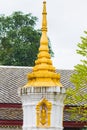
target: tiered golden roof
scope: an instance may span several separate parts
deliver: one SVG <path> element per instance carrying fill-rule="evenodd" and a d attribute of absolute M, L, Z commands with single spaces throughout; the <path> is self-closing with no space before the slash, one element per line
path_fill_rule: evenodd
<path fill-rule="evenodd" d="M 57 74 L 55 71 L 55 67 L 53 67 L 50 54 L 49 53 L 48 43 L 47 32 L 47 21 L 46 14 L 47 16 L 46 7 L 46 1 L 44 1 L 43 4 L 43 10 L 42 17 L 43 15 L 42 24 L 42 33 L 41 37 L 40 42 L 39 52 L 37 56 L 37 60 L 35 62 L 35 67 L 34 65 L 33 70 L 32 72 L 28 74 L 28 83 L 23 87 L 52 87 L 57 86 L 62 87 L 62 84 L 60 82 L 60 74 Z"/>

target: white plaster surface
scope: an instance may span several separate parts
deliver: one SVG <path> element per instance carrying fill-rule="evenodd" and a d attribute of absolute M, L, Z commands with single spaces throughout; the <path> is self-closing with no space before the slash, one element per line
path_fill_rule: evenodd
<path fill-rule="evenodd" d="M 56 88 L 49 87 L 51 88 L 47 88 L 47 87 L 43 89 L 41 88 L 42 89 L 38 88 L 39 89 L 33 88 L 27 88 L 26 92 L 28 93 L 22 93 L 21 97 L 23 109 L 23 130 L 49 130 L 47 129 L 52 130 L 63 130 L 62 121 L 63 123 L 63 109 L 64 105 L 63 103 L 65 96 L 65 90 L 61 88 L 57 87 L 59 88 L 54 87 Z M 51 118 L 51 126 L 48 128 L 37 128 L 36 125 L 36 107 L 38 103 L 41 99 L 42 99 L 45 98 L 52 103 Z"/>

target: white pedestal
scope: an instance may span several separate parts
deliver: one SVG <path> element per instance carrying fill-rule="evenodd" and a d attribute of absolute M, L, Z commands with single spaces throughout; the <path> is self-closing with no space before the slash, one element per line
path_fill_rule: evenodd
<path fill-rule="evenodd" d="M 63 102 L 65 97 L 65 90 L 64 88 L 56 87 L 40 87 L 36 88 L 34 87 L 30 87 L 26 89 L 22 89 L 21 93 L 21 97 L 23 109 L 23 130 L 49 130 L 47 129 L 52 130 L 63 130 L 63 110 L 64 106 Z M 50 102 L 52 103 L 51 118 L 50 127 L 45 128 L 41 128 L 36 126 L 36 107 L 38 103 L 41 99 L 42 99 L 45 98 Z"/>

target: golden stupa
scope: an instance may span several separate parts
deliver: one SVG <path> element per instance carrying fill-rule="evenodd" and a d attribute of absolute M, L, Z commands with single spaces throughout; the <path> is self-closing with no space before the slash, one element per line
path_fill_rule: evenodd
<path fill-rule="evenodd" d="M 32 72 L 28 74 L 28 83 L 24 86 L 25 88 L 30 87 L 53 87 L 55 86 L 62 87 L 62 84 L 60 82 L 60 74 L 57 74 L 55 71 L 55 67 L 53 67 L 51 57 L 49 53 L 48 43 L 47 32 L 47 21 L 46 14 L 47 16 L 46 7 L 46 1 L 43 2 L 43 3 L 42 22 L 42 33 L 41 37 L 40 42 L 39 52 L 37 56 L 37 60 L 35 62 L 35 66 L 33 68 Z"/>

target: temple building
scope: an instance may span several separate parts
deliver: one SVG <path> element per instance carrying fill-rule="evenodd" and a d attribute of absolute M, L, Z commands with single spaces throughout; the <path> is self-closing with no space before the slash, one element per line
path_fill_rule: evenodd
<path fill-rule="evenodd" d="M 63 103 L 65 96 L 65 90 L 64 86 L 60 83 L 60 74 L 57 74 L 56 71 L 55 67 L 53 67 L 50 54 L 49 53 L 48 41 L 47 34 L 47 19 L 46 14 L 47 16 L 46 7 L 46 1 L 43 2 L 42 22 L 42 33 L 41 37 L 40 42 L 39 52 L 37 56 L 37 60 L 35 61 L 35 65 L 33 68 L 32 72 L 28 74 L 28 80 L 27 84 L 23 86 L 20 90 L 20 94 L 22 102 L 23 110 L 23 130 L 43 130 L 41 129 L 47 130 L 45 129 L 52 130 L 63 130 L 63 113 L 64 103 Z"/>
<path fill-rule="evenodd" d="M 26 74 L 30 72 L 30 73 L 32 72 L 32 68 L 31 67 L 27 67 L 11 66 L 0 66 L 0 130 L 22 130 L 23 122 L 23 114 L 22 103 L 20 97 L 18 95 L 18 88 L 25 85 L 27 81 Z M 64 130 L 86 130 L 87 122 L 83 122 L 78 119 L 71 119 L 70 117 L 71 113 L 68 111 L 66 110 L 72 107 L 77 107 L 73 104 L 70 103 L 65 105 L 63 115 L 63 124 Z M 73 84 L 70 81 L 70 77 L 74 72 L 73 70 L 69 70 L 57 69 L 56 71 L 61 74 L 61 78 L 60 80 L 62 84 L 63 84 L 66 89 L 69 88 L 74 88 Z M 82 104 L 80 101 L 78 105 L 81 104 L 82 106 Z M 84 88 L 86 92 L 87 92 L 87 89 Z M 35 109 L 36 111 L 36 108 Z M 29 116 L 30 118 L 30 115 Z M 56 122 L 57 124 L 57 121 Z"/>

